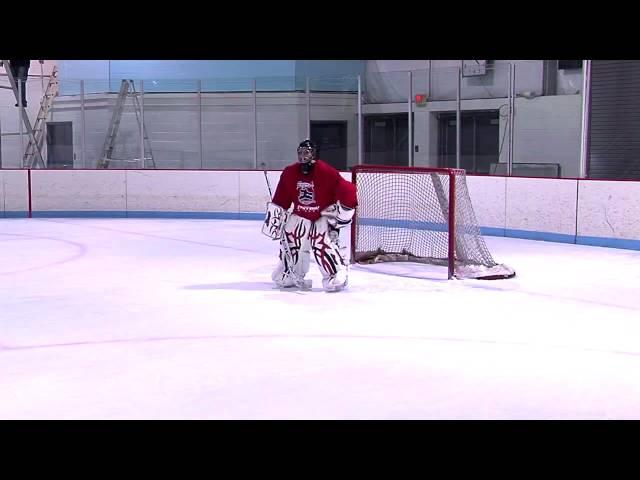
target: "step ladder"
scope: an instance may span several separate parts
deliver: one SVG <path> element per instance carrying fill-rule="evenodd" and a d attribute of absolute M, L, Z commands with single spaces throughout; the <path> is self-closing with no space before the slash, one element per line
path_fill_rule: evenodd
<path fill-rule="evenodd" d="M 22 107 L 18 107 L 29 140 L 29 144 L 23 158 L 23 166 L 30 168 L 37 164 L 45 169 L 45 164 L 41 152 L 42 141 L 44 137 L 43 122 L 41 122 L 40 130 L 37 133 L 32 127 L 29 119 L 27 110 Z M 10 85 L 9 87 L 2 86 L 1 88 L 6 88 L 12 90 L 18 104 L 21 105 L 21 100 L 17 83 L 11 71 L 9 60 L 2 60 Z M 29 164 L 24 163 L 27 156 L 27 151 L 31 151 L 29 158 L 31 159 Z M 41 108 L 42 111 L 42 103 Z"/>
<path fill-rule="evenodd" d="M 131 97 L 139 129 L 141 129 L 143 135 L 144 151 L 142 159 L 136 158 L 131 160 L 119 159 L 120 161 L 140 162 L 140 167 L 145 168 L 149 166 L 156 168 L 150 142 L 143 119 L 139 96 L 135 89 L 135 85 L 133 80 L 122 80 L 112 117 L 108 128 L 103 147 L 102 155 L 98 161 L 98 168 L 109 168 L 111 160 L 116 160 L 113 156 L 117 136 L 127 98 Z"/>
<path fill-rule="evenodd" d="M 45 124 L 53 105 L 54 99 L 58 94 L 59 90 L 59 84 L 57 76 L 57 67 L 54 66 L 45 91 L 40 103 L 40 107 L 33 129 L 35 143 L 30 139 L 23 157 L 23 166 L 33 169 L 37 161 L 37 156 L 36 152 L 41 152 L 45 134 Z"/>

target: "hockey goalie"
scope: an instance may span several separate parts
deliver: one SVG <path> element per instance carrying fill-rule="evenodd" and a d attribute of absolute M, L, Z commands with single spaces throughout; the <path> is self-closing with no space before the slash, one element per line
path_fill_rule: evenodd
<path fill-rule="evenodd" d="M 348 270 L 345 260 L 345 251 L 339 243 L 340 231 L 351 223 L 357 204 L 356 186 L 342 178 L 337 170 L 320 159 L 317 146 L 309 140 L 304 140 L 297 148 L 298 161 L 286 167 L 282 173 L 272 201 L 268 203 L 266 217 L 261 232 L 275 240 L 280 240 L 279 262 L 272 275 L 273 282 L 280 288 L 297 287 L 307 289 L 311 288 L 311 279 L 304 279 L 309 269 L 311 253 L 320 270 L 324 290 L 328 292 L 336 292 L 346 288 L 348 281 Z"/>

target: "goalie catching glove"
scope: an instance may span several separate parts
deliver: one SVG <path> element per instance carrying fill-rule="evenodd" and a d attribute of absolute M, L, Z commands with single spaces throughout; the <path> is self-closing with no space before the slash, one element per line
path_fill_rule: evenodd
<path fill-rule="evenodd" d="M 321 213 L 321 215 L 327 218 L 329 225 L 336 229 L 340 229 L 350 224 L 355 213 L 355 209 L 342 205 L 340 201 L 337 202 L 324 209 Z"/>

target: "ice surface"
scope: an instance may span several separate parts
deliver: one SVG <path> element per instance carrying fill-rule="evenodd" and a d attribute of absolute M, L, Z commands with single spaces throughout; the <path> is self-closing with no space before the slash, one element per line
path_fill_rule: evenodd
<path fill-rule="evenodd" d="M 316 265 L 310 265 L 314 288 L 309 292 L 277 290 L 269 281 L 279 245 L 260 233 L 260 221 L 111 219 L 0 219 L 0 418 L 319 419 L 477 419 L 640 418 L 640 252 L 504 238 L 485 237 L 494 259 L 516 269 L 517 278 L 506 280 L 446 280 L 446 268 L 412 264 L 386 264 L 351 267 L 348 291 L 324 294 Z"/>

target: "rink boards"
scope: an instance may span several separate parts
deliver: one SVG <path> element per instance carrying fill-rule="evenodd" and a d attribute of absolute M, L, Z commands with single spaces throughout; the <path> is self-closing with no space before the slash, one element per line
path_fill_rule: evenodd
<path fill-rule="evenodd" d="M 8 218 L 42 217 L 184 218 L 261 219 L 270 197 L 263 171 L 117 170 L 0 170 L 0 217 Z M 483 234 L 489 235 L 634 249 L 640 249 L 640 182 L 476 176 L 469 175 L 467 182 L 477 219 Z M 280 176 L 280 171 L 270 171 L 268 177 L 273 192 Z M 351 174 L 343 171 L 344 178 L 351 179 Z"/>

